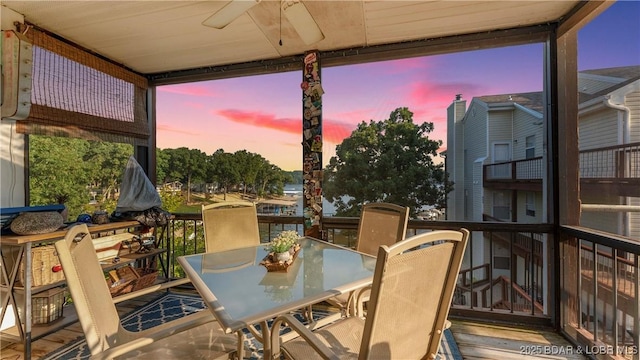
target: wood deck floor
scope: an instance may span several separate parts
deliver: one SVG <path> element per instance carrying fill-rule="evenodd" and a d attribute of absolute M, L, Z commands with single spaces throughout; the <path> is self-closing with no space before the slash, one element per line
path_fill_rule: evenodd
<path fill-rule="evenodd" d="M 569 342 L 560 335 L 549 329 L 530 329 L 518 327 L 474 322 L 452 318 L 452 325 L 451 329 L 463 358 L 477 360 L 484 359 L 499 360 L 524 359 L 586 359 L 586 357 L 575 354 Z M 75 323 L 69 326 L 37 340 L 32 343 L 32 359 L 39 359 L 48 353 L 83 335 L 79 322 Z M 23 360 L 22 344 L 12 344 L 0 350 L 0 360 Z M 145 304 L 148 300 L 140 297 L 140 299 L 128 301 L 118 305 L 118 309 L 121 314 L 127 313 Z"/>
<path fill-rule="evenodd" d="M 462 355 L 464 359 L 492 359 L 508 360 L 515 359 L 586 359 L 586 357 L 578 354 L 576 350 L 567 339 L 550 329 L 532 329 L 521 327 L 499 325 L 473 322 L 461 320 L 452 320 L 451 330 Z"/>

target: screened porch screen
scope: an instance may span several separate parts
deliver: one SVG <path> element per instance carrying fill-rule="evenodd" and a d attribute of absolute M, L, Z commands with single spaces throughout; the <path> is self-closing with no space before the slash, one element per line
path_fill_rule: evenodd
<path fill-rule="evenodd" d="M 28 28 L 23 25 L 21 30 L 33 44 L 33 61 L 32 74 L 31 109 L 28 119 L 18 122 L 17 131 L 21 133 L 73 137 L 88 139 L 142 144 L 146 143 L 150 132 L 147 124 L 146 101 L 147 80 L 142 76 L 93 54 L 33 28 Z"/>

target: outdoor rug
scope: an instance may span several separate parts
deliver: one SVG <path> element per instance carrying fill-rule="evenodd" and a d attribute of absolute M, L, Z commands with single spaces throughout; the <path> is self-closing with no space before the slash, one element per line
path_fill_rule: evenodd
<path fill-rule="evenodd" d="M 124 328 L 130 331 L 139 331 L 162 324 L 193 313 L 204 310 L 206 306 L 200 297 L 167 292 L 144 306 L 135 310 L 121 318 L 121 322 Z M 83 336 L 44 356 L 42 360 L 80 360 L 89 359 L 90 354 Z M 462 357 L 450 331 L 446 330 L 443 337 L 439 356 L 439 360 L 461 360 Z M 249 356 L 250 360 L 262 359 L 262 345 L 246 329 L 245 336 L 245 356 Z M 330 313 L 314 310 L 313 314 L 315 321 Z M 300 320 L 304 322 L 304 317 L 300 314 L 293 314 Z M 291 330 L 284 328 L 283 333 Z"/>

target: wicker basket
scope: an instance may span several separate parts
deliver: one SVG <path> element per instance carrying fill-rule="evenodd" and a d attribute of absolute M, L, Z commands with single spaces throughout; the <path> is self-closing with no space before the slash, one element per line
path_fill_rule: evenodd
<path fill-rule="evenodd" d="M 135 291 L 143 289 L 154 284 L 158 276 L 158 272 L 156 269 L 140 268 L 134 268 L 130 266 L 126 266 L 109 272 L 109 277 L 107 281 L 111 295 L 114 297 L 126 294 Z"/>
<path fill-rule="evenodd" d="M 66 290 L 63 286 L 58 288 L 53 288 L 41 293 L 36 294 L 32 296 L 32 325 L 45 325 L 60 319 L 62 318 L 65 301 Z"/>
<path fill-rule="evenodd" d="M 45 246 L 34 247 L 31 249 L 32 255 L 32 266 L 31 270 L 32 286 L 34 287 L 46 285 L 61 281 L 65 279 L 54 245 L 43 245 Z M 25 262 L 23 258 L 20 265 L 20 270 L 18 275 L 18 279 L 21 284 L 25 284 Z"/>

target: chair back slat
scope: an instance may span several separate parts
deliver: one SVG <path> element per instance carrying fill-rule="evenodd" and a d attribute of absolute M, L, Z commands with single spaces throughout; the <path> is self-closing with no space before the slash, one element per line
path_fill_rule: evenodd
<path fill-rule="evenodd" d="M 363 205 L 358 227 L 357 243 L 356 250 L 365 253 L 372 255 L 376 255 L 379 247 L 382 245 L 391 245 L 405 238 L 408 222 L 409 208 L 389 203 L 371 203 Z"/>
<path fill-rule="evenodd" d="M 205 244 L 205 252 L 214 252 L 234 249 L 249 246 L 260 244 L 260 239 L 256 207 L 253 203 L 244 201 L 236 201 L 211 204 L 202 206 L 202 216 L 204 228 Z"/>
<path fill-rule="evenodd" d="M 92 354 L 97 354 L 111 347 L 116 340 L 120 325 L 117 310 L 113 302 L 102 268 L 99 263 L 91 236 L 85 223 L 69 229 L 64 239 L 57 241 L 55 245 L 78 316 L 85 335 L 87 344 Z"/>
<path fill-rule="evenodd" d="M 368 359 L 372 357 L 396 359 L 407 358 L 415 358 L 417 354 L 425 354 L 425 359 L 436 355 L 451 303 L 455 286 L 468 238 L 468 230 L 456 231 L 445 230 L 416 235 L 389 247 L 383 245 L 379 250 L 360 352 L 360 359 Z"/>

